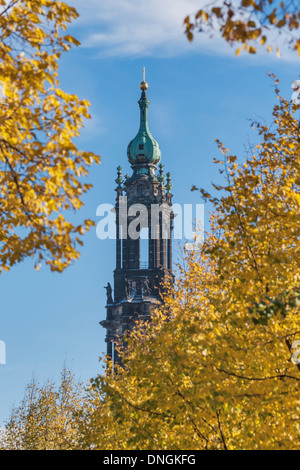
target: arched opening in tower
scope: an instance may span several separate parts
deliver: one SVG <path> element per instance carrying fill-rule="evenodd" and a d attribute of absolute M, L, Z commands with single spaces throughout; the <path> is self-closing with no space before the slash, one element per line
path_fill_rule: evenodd
<path fill-rule="evenodd" d="M 149 228 L 147 227 L 143 227 L 140 231 L 140 269 L 148 269 L 149 265 Z"/>

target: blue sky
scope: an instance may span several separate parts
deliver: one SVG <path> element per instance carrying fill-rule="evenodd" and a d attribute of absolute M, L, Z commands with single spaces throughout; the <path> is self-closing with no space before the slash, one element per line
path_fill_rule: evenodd
<path fill-rule="evenodd" d="M 283 96 L 291 97 L 291 82 L 299 78 L 298 58 L 289 51 L 283 51 L 282 58 L 264 54 L 235 57 L 234 50 L 217 38 L 200 37 L 191 45 L 183 34 L 182 22 L 185 16 L 201 7 L 201 0 L 93 0 L 73 1 L 81 16 L 68 31 L 82 42 L 82 46 L 65 55 L 62 59 L 60 73 L 62 88 L 90 101 L 93 120 L 88 122 L 78 142 L 82 148 L 102 154 L 102 164 L 92 168 L 89 178 L 94 187 L 85 198 L 85 207 L 77 217 L 96 219 L 96 208 L 103 203 L 114 203 L 116 168 L 120 164 L 126 174 L 130 169 L 126 155 L 127 146 L 138 130 L 139 112 L 137 102 L 140 96 L 139 84 L 142 78 L 142 67 L 146 66 L 146 79 L 149 84 L 148 96 L 150 100 L 149 119 L 151 133 L 159 143 L 162 153 L 162 162 L 172 174 L 174 203 L 202 203 L 199 194 L 190 191 L 192 184 L 211 189 L 211 182 L 222 182 L 217 168 L 212 159 L 220 156 L 214 139 L 219 138 L 241 159 L 246 157 L 245 146 L 249 142 L 256 142 L 257 136 L 250 126 L 251 119 L 260 118 L 270 122 L 272 107 L 276 101 L 271 80 L 267 76 L 267 70 L 278 75 Z M 105 332 L 98 323 L 105 317 L 105 286 L 112 278 L 115 261 L 115 244 L 113 240 L 98 240 L 93 229 L 86 237 L 80 260 L 61 274 L 51 273 L 45 266 L 37 273 L 30 259 L 1 275 L 0 284 L 1 305 L 0 322 L 0 340 L 5 341 L 7 348 L 7 365 L 0 365 L 0 424 L 7 417 L 11 406 L 22 398 L 25 386 L 35 374 L 41 380 L 57 377 L 65 360 L 78 376 L 85 381 L 101 371 L 98 359 L 105 350 Z"/>

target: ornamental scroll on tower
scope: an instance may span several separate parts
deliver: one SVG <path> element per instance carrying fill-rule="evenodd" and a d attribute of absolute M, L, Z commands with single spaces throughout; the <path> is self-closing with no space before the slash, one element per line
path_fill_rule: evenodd
<path fill-rule="evenodd" d="M 106 330 L 107 356 L 116 364 L 121 362 L 114 344 L 119 340 L 133 327 L 136 322 L 142 320 L 146 321 L 151 319 L 151 310 L 157 307 L 162 301 L 161 295 L 167 282 L 174 279 L 172 271 L 172 236 L 174 215 L 172 208 L 171 180 L 170 173 L 164 176 L 163 165 L 159 164 L 161 159 L 161 152 L 158 144 L 149 131 L 148 122 L 148 109 L 150 103 L 146 94 L 148 87 L 144 76 L 140 86 L 142 93 L 138 102 L 140 110 L 140 126 L 137 135 L 128 145 L 127 156 L 132 169 L 132 175 L 127 175 L 123 178 L 121 166 L 117 168 L 117 180 L 115 212 L 116 216 L 116 268 L 114 272 L 114 286 L 113 295 L 109 282 L 106 288 L 107 293 L 106 320 L 99 322 Z"/>

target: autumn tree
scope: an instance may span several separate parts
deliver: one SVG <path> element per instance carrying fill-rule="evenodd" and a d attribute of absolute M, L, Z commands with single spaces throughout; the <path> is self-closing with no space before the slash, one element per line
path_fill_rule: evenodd
<path fill-rule="evenodd" d="M 99 157 L 90 152 L 79 150 L 74 139 L 79 136 L 84 120 L 90 118 L 88 111 L 89 103 L 63 91 L 60 87 L 58 76 L 58 65 L 61 54 L 80 42 L 65 33 L 67 25 L 78 16 L 75 9 L 62 2 L 51 0 L 0 0 L 0 127 L 0 270 L 9 270 L 11 266 L 29 256 L 34 258 L 37 269 L 43 261 L 53 270 L 61 271 L 79 256 L 78 246 L 82 244 L 81 236 L 93 223 L 88 219 L 78 226 L 69 220 L 68 211 L 76 211 L 83 206 L 82 196 L 91 186 L 82 180 L 87 175 L 89 166 L 94 162 L 99 163 Z"/>
<path fill-rule="evenodd" d="M 299 237 L 300 130 L 296 116 L 297 106 L 281 97 L 277 88 L 278 103 L 274 107 L 272 125 L 253 123 L 258 132 L 260 143 L 249 151 L 248 160 L 240 162 L 222 143 L 217 142 L 224 158 L 215 160 L 226 180 L 223 186 L 214 185 L 218 198 L 201 189 L 202 196 L 210 200 L 214 207 L 210 228 L 202 247 L 186 253 L 186 269 L 181 268 L 176 289 L 164 298 L 164 307 L 153 315 L 152 323 L 142 329 L 138 326 L 128 339 L 128 349 L 123 354 L 124 367 L 97 377 L 93 386 L 105 399 L 106 414 L 102 407 L 94 412 L 94 427 L 88 437 L 95 447 L 113 449 L 300 449 L 299 420 L 300 416 L 299 393 L 300 374 L 299 357 L 300 332 L 299 269 L 300 260 Z M 99 431 L 106 425 L 106 438 Z"/>
<path fill-rule="evenodd" d="M 82 448 L 83 436 L 87 431 L 88 417 L 92 402 L 88 397 L 84 384 L 76 380 L 74 374 L 65 366 L 62 371 L 59 383 L 49 380 L 41 386 L 35 378 L 26 388 L 24 398 L 18 406 L 14 407 L 0 435 L 0 449 L 5 450 L 68 450 Z"/>
<path fill-rule="evenodd" d="M 219 33 L 224 40 L 230 44 L 241 44 L 236 51 L 237 56 L 243 50 L 253 54 L 257 52 L 257 45 L 265 47 L 268 52 L 272 52 L 275 48 L 277 55 L 280 55 L 279 43 L 287 43 L 290 48 L 296 51 L 300 56 L 300 39 L 297 33 L 300 23 L 300 15 L 299 2 L 296 0 L 288 0 L 284 1 L 276 0 L 238 0 L 237 2 L 228 0 L 214 0 L 206 4 L 193 15 L 187 16 L 184 21 L 185 27 L 185 32 L 189 41 L 192 41 L 195 33 L 200 33 L 207 32 L 211 34 Z"/>

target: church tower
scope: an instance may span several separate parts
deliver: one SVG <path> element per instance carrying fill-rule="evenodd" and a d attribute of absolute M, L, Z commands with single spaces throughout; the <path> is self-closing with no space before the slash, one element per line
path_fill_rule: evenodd
<path fill-rule="evenodd" d="M 161 159 L 161 152 L 158 144 L 149 131 L 148 116 L 149 101 L 146 94 L 148 86 L 145 80 L 145 69 L 144 76 L 140 86 L 142 93 L 138 102 L 140 110 L 140 125 L 137 135 L 128 145 L 127 152 L 128 159 L 132 169 L 132 175 L 126 175 L 124 180 L 121 166 L 118 167 L 115 210 L 116 220 L 116 268 L 114 272 L 114 293 L 109 282 L 106 288 L 107 293 L 106 320 L 99 322 L 106 330 L 107 356 L 115 363 L 120 363 L 118 355 L 114 346 L 116 341 L 124 336 L 125 332 L 131 329 L 137 320 L 150 320 L 151 310 L 161 304 L 161 294 L 167 280 L 173 279 L 172 268 L 172 241 L 173 219 L 171 185 L 170 172 L 164 176 L 163 165 L 159 164 Z"/>

